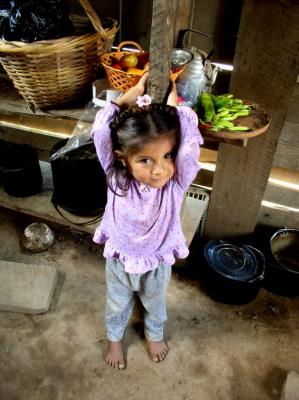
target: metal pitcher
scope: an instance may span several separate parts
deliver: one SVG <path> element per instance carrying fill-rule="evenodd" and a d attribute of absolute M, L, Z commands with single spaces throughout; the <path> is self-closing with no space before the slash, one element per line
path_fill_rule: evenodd
<path fill-rule="evenodd" d="M 212 45 L 212 50 L 208 53 L 193 47 L 189 50 L 193 53 L 193 60 L 186 65 L 184 71 L 179 76 L 176 82 L 178 94 L 182 99 L 185 104 L 192 107 L 201 93 L 207 91 L 211 91 L 212 87 L 214 84 L 218 73 L 220 69 L 218 66 L 214 66 L 209 62 L 214 50 Z M 189 29 L 180 31 L 177 45 L 176 48 L 184 48 L 184 37 L 187 32 L 193 32 L 209 37 L 212 36 L 202 32 Z"/>

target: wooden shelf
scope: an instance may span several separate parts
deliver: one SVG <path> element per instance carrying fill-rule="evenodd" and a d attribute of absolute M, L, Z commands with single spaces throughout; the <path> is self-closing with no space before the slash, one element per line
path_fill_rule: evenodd
<path fill-rule="evenodd" d="M 3 187 L 0 187 L 0 207 L 2 207 L 16 211 L 51 222 L 71 227 L 71 228 L 93 234 L 99 222 L 88 226 L 76 225 L 69 222 L 59 215 L 53 206 L 51 201 L 52 191 L 43 191 L 32 196 L 24 197 L 16 197 L 8 195 L 4 190 Z M 65 214 L 67 218 L 77 223 L 87 222 L 93 218 L 91 217 L 78 217 L 63 210 L 63 214 Z"/>
<path fill-rule="evenodd" d="M 79 103 L 75 106 L 63 109 L 39 110 L 35 112 L 31 111 L 24 100 L 13 86 L 13 84 L 5 74 L 0 74 L 0 139 L 21 144 L 28 144 L 38 149 L 40 160 L 48 160 L 49 155 L 52 148 L 56 142 L 62 139 L 68 138 L 81 132 L 89 130 L 95 117 L 98 108 L 89 106 L 88 99 L 80 104 Z"/>
<path fill-rule="evenodd" d="M 89 122 L 93 122 L 96 111 L 89 109 L 86 112 L 86 106 L 89 101 L 91 101 L 92 95 L 92 88 L 90 88 L 90 99 L 82 99 L 81 101 L 66 108 L 60 108 L 45 110 L 36 110 L 35 112 L 31 111 L 25 101 L 14 87 L 10 79 L 4 73 L 0 75 L 0 111 L 1 115 L 12 115 L 16 114 L 22 117 L 33 117 L 37 120 L 41 118 L 39 117 L 48 118 L 53 122 L 54 118 L 60 120 L 73 122 L 79 120 Z"/>
<path fill-rule="evenodd" d="M 204 133 L 202 135 L 204 139 L 204 146 L 209 149 L 213 150 L 217 150 L 220 142 L 235 145 L 235 146 L 246 147 L 248 142 L 248 138 L 236 139 L 227 139 L 219 137 L 217 138 Z"/>

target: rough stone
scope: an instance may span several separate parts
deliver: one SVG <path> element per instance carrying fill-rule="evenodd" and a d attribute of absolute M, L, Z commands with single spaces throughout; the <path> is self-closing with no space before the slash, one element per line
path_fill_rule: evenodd
<path fill-rule="evenodd" d="M 57 280 L 57 272 L 56 267 L 44 265 L 35 265 L 5 261 L 0 261 L 0 310 L 34 314 L 38 314 L 47 312 L 49 308 Z"/>
<path fill-rule="evenodd" d="M 44 223 L 32 223 L 25 228 L 24 232 L 24 236 L 22 242 L 23 246 L 28 250 L 35 253 L 37 252 L 41 252 L 46 250 L 52 246 L 54 242 L 54 235 L 52 231 L 49 226 Z"/>

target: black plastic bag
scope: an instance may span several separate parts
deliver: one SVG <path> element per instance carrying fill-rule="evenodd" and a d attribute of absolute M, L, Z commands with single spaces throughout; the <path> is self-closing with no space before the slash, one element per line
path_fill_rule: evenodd
<path fill-rule="evenodd" d="M 4 190 L 10 195 L 20 197 L 30 196 L 41 191 L 43 179 L 39 163 L 37 150 L 28 145 L 11 143 L 0 140 L 0 174 Z"/>
<path fill-rule="evenodd" d="M 21 41 L 29 43 L 36 41 L 54 39 L 61 37 L 69 36 L 73 34 L 74 30 L 72 23 L 69 17 L 69 12 L 67 0 L 49 0 L 45 1 L 35 0 L 0 0 L 0 38 L 10 41 Z"/>
<path fill-rule="evenodd" d="M 10 1 L 6 0 L 1 0 L 0 3 L 0 39 L 5 39 L 10 40 L 6 38 L 10 37 L 9 36 L 9 22 L 10 10 L 11 6 L 10 5 Z"/>
<path fill-rule="evenodd" d="M 88 216 L 101 215 L 107 200 L 107 193 L 106 176 L 98 160 L 94 144 L 92 140 L 82 145 L 67 152 L 61 153 L 59 157 L 50 158 L 54 189 L 52 199 L 53 204 L 62 208 L 75 215 Z M 54 154 L 67 144 L 67 139 L 63 139 L 54 145 L 51 153 Z"/>

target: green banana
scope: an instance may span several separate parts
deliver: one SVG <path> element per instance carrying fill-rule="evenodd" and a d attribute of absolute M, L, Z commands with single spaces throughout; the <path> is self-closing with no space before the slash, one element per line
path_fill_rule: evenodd
<path fill-rule="evenodd" d="M 225 125 L 225 124 L 217 123 L 219 124 L 215 125 L 212 126 L 218 128 L 218 130 L 224 129 L 228 129 L 227 128 Z"/>
<path fill-rule="evenodd" d="M 234 126 L 234 124 L 232 122 L 223 120 L 219 120 L 215 125 L 217 127 L 226 128 L 230 128 Z"/>
<path fill-rule="evenodd" d="M 230 106 L 229 111 L 233 112 L 237 111 L 235 112 L 240 111 L 246 110 L 248 109 L 241 105 L 235 105 L 231 107 Z"/>
<path fill-rule="evenodd" d="M 227 128 L 231 131 L 248 131 L 249 129 L 248 127 L 244 126 L 234 126 L 229 128 Z"/>
<path fill-rule="evenodd" d="M 215 100 L 214 103 L 216 109 L 218 109 L 222 107 L 227 107 L 232 105 L 232 100 L 229 98 L 222 98 L 224 99 Z"/>
<path fill-rule="evenodd" d="M 223 120 L 227 121 L 231 121 L 237 118 L 238 116 L 236 114 L 232 114 L 232 115 L 223 116 L 222 119 Z"/>
<path fill-rule="evenodd" d="M 236 104 L 244 105 L 242 104 L 244 104 L 242 100 L 240 99 L 233 99 L 233 103 Z"/>
<path fill-rule="evenodd" d="M 216 113 L 217 118 L 218 117 L 221 117 L 229 114 L 230 112 L 230 110 L 228 109 L 224 109 L 221 111 Z"/>
<path fill-rule="evenodd" d="M 245 116 L 249 115 L 250 111 L 249 113 L 249 110 L 240 110 L 242 111 L 238 111 L 235 115 L 238 117 L 241 116 Z"/>

